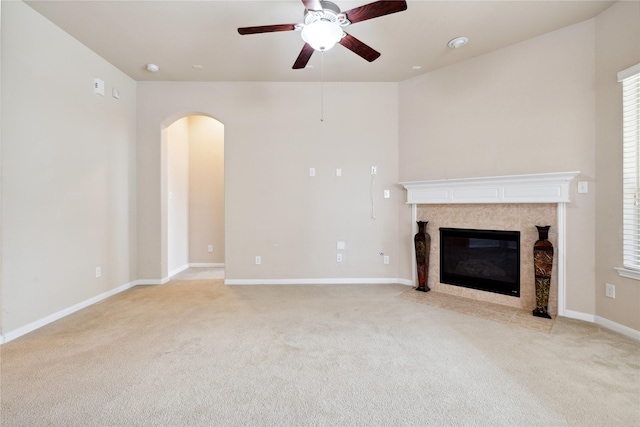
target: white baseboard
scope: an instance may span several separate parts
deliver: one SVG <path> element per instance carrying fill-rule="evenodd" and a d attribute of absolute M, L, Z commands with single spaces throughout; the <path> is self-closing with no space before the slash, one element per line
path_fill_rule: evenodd
<path fill-rule="evenodd" d="M 191 263 L 190 262 L 189 267 L 198 268 L 224 268 L 226 264 L 222 263 Z"/>
<path fill-rule="evenodd" d="M 606 328 L 634 339 L 640 342 L 640 331 L 630 328 L 607 319 L 599 316 L 595 316 L 595 323 Z"/>
<path fill-rule="evenodd" d="M 161 279 L 140 279 L 135 281 L 133 285 L 163 285 L 169 282 L 172 277 L 191 267 L 196 268 L 224 268 L 225 264 L 223 263 L 190 263 L 173 270 L 169 272 L 168 277 Z"/>
<path fill-rule="evenodd" d="M 137 280 L 98 295 L 79 303 L 21 327 L 0 336 L 0 344 L 6 343 L 60 319 L 114 295 L 129 289 L 137 284 Z"/>
<path fill-rule="evenodd" d="M 170 278 L 191 267 L 196 268 L 224 268 L 226 264 L 222 263 L 190 263 L 183 266 L 173 270 L 167 275 L 169 276 L 162 279 L 140 279 L 135 281 L 135 285 L 163 285 L 169 282 Z"/>
<path fill-rule="evenodd" d="M 186 264 L 173 270 L 169 272 L 168 276 L 171 277 L 178 274 L 183 271 L 189 268 L 190 266 L 190 264 Z"/>
<path fill-rule="evenodd" d="M 593 315 L 575 311 L 565 309 L 563 314 L 561 316 L 573 319 L 580 320 L 592 323 L 596 322 L 595 321 L 595 316 Z"/>
<path fill-rule="evenodd" d="M 162 285 L 167 283 L 170 281 L 170 277 L 166 277 L 162 279 L 141 279 L 137 280 L 134 282 L 134 286 L 141 285 Z"/>
<path fill-rule="evenodd" d="M 413 285 L 411 280 L 395 278 L 324 278 L 322 279 L 225 279 L 224 284 L 227 285 L 340 285 L 361 284 L 365 285 L 376 284 L 401 284 L 411 286 Z"/>
<path fill-rule="evenodd" d="M 595 315 L 588 314 L 570 310 L 565 310 L 563 317 L 571 318 L 597 324 L 618 333 L 622 334 L 638 341 L 640 341 L 640 331 L 635 330 L 626 326 L 617 323 L 605 318 Z"/>

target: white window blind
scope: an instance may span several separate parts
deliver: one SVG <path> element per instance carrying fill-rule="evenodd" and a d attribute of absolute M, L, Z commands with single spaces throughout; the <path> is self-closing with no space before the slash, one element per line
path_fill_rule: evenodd
<path fill-rule="evenodd" d="M 622 100 L 623 108 L 623 264 L 626 269 L 640 271 L 640 64 L 618 73 L 618 81 L 622 82 L 623 96 Z"/>

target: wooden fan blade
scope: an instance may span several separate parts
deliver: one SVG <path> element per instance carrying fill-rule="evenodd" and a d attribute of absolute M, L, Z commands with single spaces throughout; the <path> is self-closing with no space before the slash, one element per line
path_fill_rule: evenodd
<path fill-rule="evenodd" d="M 346 35 L 338 42 L 343 46 L 370 62 L 371 62 L 378 58 L 381 54 L 367 45 L 362 42 L 349 34 L 345 33 Z"/>
<path fill-rule="evenodd" d="M 295 31 L 295 24 L 281 24 L 277 25 L 270 25 L 262 26 L 248 27 L 238 28 L 238 32 L 242 35 L 253 34 L 274 32 L 289 31 Z"/>
<path fill-rule="evenodd" d="M 395 1 L 377 1 L 369 4 L 354 8 L 348 11 L 344 12 L 351 23 L 355 23 L 378 17 L 403 11 L 407 9 L 407 5 L 406 1 Z"/>
<path fill-rule="evenodd" d="M 306 42 L 301 51 L 292 68 L 295 69 L 300 69 L 305 68 L 313 53 L 314 49 Z"/>
<path fill-rule="evenodd" d="M 323 8 L 319 0 L 301 0 L 304 5 L 306 10 L 312 10 L 319 11 L 323 10 Z"/>

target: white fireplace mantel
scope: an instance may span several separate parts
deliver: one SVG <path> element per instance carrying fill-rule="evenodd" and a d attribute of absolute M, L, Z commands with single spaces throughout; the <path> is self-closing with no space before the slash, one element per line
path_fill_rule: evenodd
<path fill-rule="evenodd" d="M 569 184 L 580 172 L 575 171 L 571 172 L 551 173 L 520 175 L 420 181 L 399 183 L 407 189 L 407 204 L 455 204 L 478 203 L 486 204 L 491 203 L 565 203 L 570 202 L 569 191 Z"/>
<path fill-rule="evenodd" d="M 573 171 L 566 172 L 471 178 L 451 179 L 408 182 L 400 183 L 407 191 L 407 203 L 413 205 L 413 228 L 415 233 L 415 223 L 417 219 L 417 205 L 426 204 L 485 204 L 508 203 L 557 203 L 558 240 L 556 249 L 558 270 L 558 315 L 563 316 L 571 314 L 566 309 L 566 204 L 570 202 L 569 184 L 581 172 Z"/>

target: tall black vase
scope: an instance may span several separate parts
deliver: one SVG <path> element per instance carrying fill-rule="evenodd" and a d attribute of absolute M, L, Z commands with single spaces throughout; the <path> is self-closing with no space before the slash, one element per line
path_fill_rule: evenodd
<path fill-rule="evenodd" d="M 428 292 L 430 289 L 427 284 L 428 278 L 429 258 L 431 239 L 430 235 L 425 231 L 428 221 L 424 222 L 418 220 L 418 232 L 414 237 L 414 242 L 416 257 L 418 284 L 417 291 Z"/>
<path fill-rule="evenodd" d="M 535 242 L 533 250 L 535 275 L 536 308 L 532 311 L 534 316 L 546 318 L 552 318 L 548 313 L 548 305 L 550 285 L 551 275 L 554 253 L 554 249 L 552 243 L 548 241 L 548 233 L 551 226 L 536 226 L 539 234 L 539 239 Z"/>

